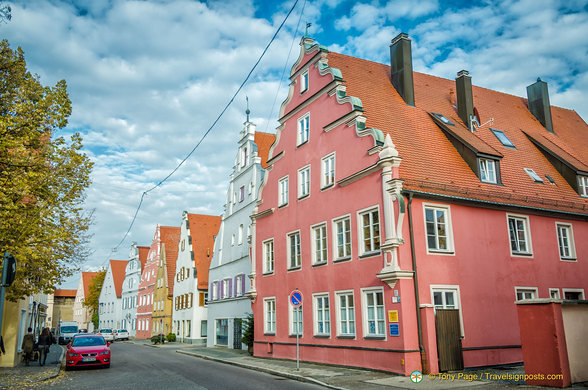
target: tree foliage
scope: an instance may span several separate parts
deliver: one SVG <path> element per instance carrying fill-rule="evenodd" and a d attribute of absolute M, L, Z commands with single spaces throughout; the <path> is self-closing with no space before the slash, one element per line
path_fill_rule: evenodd
<path fill-rule="evenodd" d="M 17 260 L 16 280 L 7 291 L 7 298 L 13 301 L 37 292 L 51 292 L 59 284 L 78 270 L 88 255 L 87 243 L 89 239 L 88 229 L 93 216 L 82 208 L 86 189 L 90 184 L 91 161 L 82 151 L 82 137 L 76 133 L 67 140 L 62 136 L 57 136 L 57 132 L 65 127 L 72 110 L 64 79 L 51 88 L 41 85 L 39 77 L 28 72 L 22 48 L 12 50 L 7 40 L 0 41 L 0 251 L 8 250 Z"/>
<path fill-rule="evenodd" d="M 83 304 L 86 307 L 94 311 L 94 313 L 98 313 L 100 292 L 101 292 L 105 277 L 106 273 L 106 269 L 100 269 L 94 277 L 90 283 L 88 287 L 88 296 L 85 296 Z"/>

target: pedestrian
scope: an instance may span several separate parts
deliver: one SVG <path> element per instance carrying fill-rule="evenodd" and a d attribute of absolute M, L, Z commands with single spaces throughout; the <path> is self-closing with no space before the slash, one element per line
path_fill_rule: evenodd
<path fill-rule="evenodd" d="M 42 367 L 44 365 L 52 343 L 52 337 L 49 328 L 44 328 L 40 336 L 38 341 L 39 359 L 39 363 Z"/>
<path fill-rule="evenodd" d="M 29 363 L 32 357 L 32 355 L 34 347 L 35 339 L 31 327 L 29 327 L 28 332 L 23 338 L 21 349 L 22 349 L 26 366 L 29 366 Z"/>

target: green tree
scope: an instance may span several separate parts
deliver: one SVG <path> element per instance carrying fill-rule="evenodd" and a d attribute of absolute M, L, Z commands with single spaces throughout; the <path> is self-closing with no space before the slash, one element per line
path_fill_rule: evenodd
<path fill-rule="evenodd" d="M 0 42 L 0 251 L 8 250 L 17 260 L 17 272 L 15 282 L 7 291 L 7 298 L 14 301 L 37 292 L 50 292 L 68 277 L 77 272 L 89 254 L 87 244 L 89 239 L 88 228 L 92 221 L 92 214 L 83 209 L 86 188 L 90 185 L 91 160 L 81 151 L 83 139 L 76 132 L 67 140 L 56 133 L 65 127 L 71 111 L 71 104 L 64 79 L 51 88 L 41 85 L 39 77 L 28 72 L 22 48 L 12 50 L 6 39 Z"/>
<path fill-rule="evenodd" d="M 99 270 L 90 283 L 88 287 L 88 295 L 84 299 L 83 305 L 89 309 L 95 314 L 99 312 L 99 298 L 102 288 L 107 270 L 103 269 Z M 94 320 L 94 318 L 91 319 Z"/>

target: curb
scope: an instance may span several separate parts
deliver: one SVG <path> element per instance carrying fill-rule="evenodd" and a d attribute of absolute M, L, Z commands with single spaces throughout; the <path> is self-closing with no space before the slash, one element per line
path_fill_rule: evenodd
<path fill-rule="evenodd" d="M 336 390 L 348 390 L 345 388 L 339 387 L 331 385 L 313 378 L 307 377 L 300 375 L 288 373 L 264 367 L 255 366 L 239 362 L 223 360 L 221 359 L 199 354 L 198 353 L 180 350 L 176 350 L 176 353 L 178 353 L 196 357 L 221 363 L 228 364 L 251 370 L 259 371 L 265 373 L 283 377 L 290 379 L 295 380 L 302 382 L 313 383 L 325 387 Z"/>
<path fill-rule="evenodd" d="M 63 359 L 65 352 L 65 348 L 59 345 L 59 347 L 61 350 L 61 354 L 58 360 L 59 365 L 58 363 L 54 369 L 54 373 L 46 377 L 39 380 L 38 382 L 43 382 L 54 378 L 58 376 L 61 370 L 65 364 L 65 360 Z"/>

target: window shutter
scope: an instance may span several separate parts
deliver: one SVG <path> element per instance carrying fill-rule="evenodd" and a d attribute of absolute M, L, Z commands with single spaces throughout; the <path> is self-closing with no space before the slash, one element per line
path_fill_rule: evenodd
<path fill-rule="evenodd" d="M 229 279 L 224 282 L 228 282 L 228 289 L 227 287 L 228 297 L 226 298 L 229 298 L 233 296 L 232 289 L 232 279 Z"/>
<path fill-rule="evenodd" d="M 211 300 L 215 299 L 215 293 L 213 289 L 213 283 L 210 283 L 209 290 L 211 293 Z"/>
<path fill-rule="evenodd" d="M 218 285 L 218 295 L 219 299 L 223 299 L 223 287 L 224 281 L 222 280 L 220 280 L 217 285 Z"/>
<path fill-rule="evenodd" d="M 199 306 L 204 306 L 204 293 L 200 292 L 199 295 Z"/>
<path fill-rule="evenodd" d="M 193 293 L 190 293 L 189 296 L 190 300 L 189 298 L 189 307 L 192 307 L 193 305 Z"/>
<path fill-rule="evenodd" d="M 245 274 L 242 274 L 241 281 L 241 294 L 245 294 Z"/>

